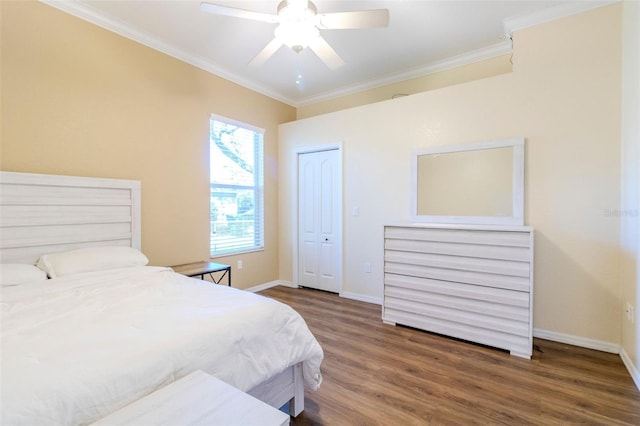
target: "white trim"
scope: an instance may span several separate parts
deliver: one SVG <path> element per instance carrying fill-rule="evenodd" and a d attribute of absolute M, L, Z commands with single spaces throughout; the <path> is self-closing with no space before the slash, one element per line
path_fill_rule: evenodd
<path fill-rule="evenodd" d="M 418 222 L 442 224 L 471 224 L 524 226 L 524 151 L 525 137 L 450 145 L 446 145 L 417 149 L 412 152 L 411 165 L 411 197 L 410 216 L 412 221 Z M 455 216 L 433 215 L 419 215 L 417 211 L 418 185 L 418 157 L 423 155 L 449 153 L 500 148 L 513 147 L 512 166 L 512 209 L 511 216 Z"/>
<path fill-rule="evenodd" d="M 245 289 L 244 290 L 246 291 L 255 293 L 261 291 L 281 285 L 283 285 L 281 280 L 277 280 L 265 283 Z"/>
<path fill-rule="evenodd" d="M 630 358 L 622 346 L 620 349 L 620 356 L 624 364 L 631 376 L 638 390 L 640 390 L 640 372 L 633 363 L 633 362 Z"/>
<path fill-rule="evenodd" d="M 378 79 L 374 79 L 351 85 L 335 90 L 322 93 L 318 95 L 306 98 L 292 106 L 299 107 L 333 99 L 338 97 L 345 96 L 372 89 L 430 75 L 500 56 L 512 53 L 512 44 L 510 39 L 505 41 L 438 61 L 433 62 L 425 66 L 418 67 Z"/>
<path fill-rule="evenodd" d="M 455 68 L 505 54 L 511 53 L 511 41 L 509 40 L 429 64 L 380 79 L 370 80 L 366 82 L 349 86 L 297 101 L 248 79 L 242 78 L 219 67 L 206 58 L 190 54 L 126 23 L 112 18 L 102 13 L 85 3 L 81 3 L 76 0 L 39 0 L 50 6 L 156 50 L 249 89 L 294 107 L 299 107 L 374 88 Z"/>
<path fill-rule="evenodd" d="M 348 86 L 297 101 L 248 79 L 240 77 L 221 68 L 206 58 L 188 53 L 126 23 L 107 16 L 87 4 L 74 0 L 39 0 L 43 3 L 62 11 L 156 50 L 249 89 L 294 107 L 299 107 L 404 81 L 408 79 L 417 78 L 466 65 L 513 52 L 510 36 L 514 31 L 614 3 L 620 0 L 606 0 L 571 2 L 525 16 L 504 20 L 503 25 L 506 41 L 455 56 L 423 66 L 379 79 L 370 80 L 363 83 Z"/>
<path fill-rule="evenodd" d="M 342 142 L 335 142 L 337 143 L 332 143 L 321 145 L 317 145 L 298 147 L 294 152 L 295 155 L 319 152 L 334 150 L 342 150 Z"/>
<path fill-rule="evenodd" d="M 228 156 L 219 145 L 217 139 L 210 134 L 208 148 L 209 177 L 208 181 L 210 196 L 209 209 L 211 213 L 214 206 L 214 192 L 228 192 L 253 191 L 253 237 L 251 242 L 248 238 L 222 234 L 218 237 L 214 229 L 214 222 L 210 222 L 209 254 L 211 258 L 242 254 L 252 252 L 263 251 L 265 246 L 265 157 L 264 128 L 212 113 L 209 119 L 210 132 L 226 131 L 230 126 L 232 131 L 239 130 L 247 132 L 241 133 L 238 140 L 233 136 L 234 141 L 246 148 L 249 144 L 253 147 L 252 151 L 253 169 L 251 174 L 253 177 L 251 185 L 246 182 L 229 182 L 225 172 L 222 176 L 217 176 L 213 164 L 220 154 L 224 157 Z M 245 150 L 240 150 L 243 152 L 236 155 L 241 158 L 248 154 Z M 252 164 L 249 159 L 245 158 L 242 160 Z"/>
<path fill-rule="evenodd" d="M 255 126 L 238 120 L 232 119 L 218 114 L 210 113 L 210 120 L 214 120 L 220 122 L 249 130 L 255 133 L 261 133 L 264 137 L 265 129 L 257 126 Z"/>
<path fill-rule="evenodd" d="M 620 352 L 620 346 L 615 343 L 591 339 L 572 335 L 534 328 L 533 333 L 534 337 L 572 345 L 601 351 L 610 353 L 619 354 Z"/>
<path fill-rule="evenodd" d="M 549 8 L 537 11 L 524 16 L 505 19 L 503 23 L 504 30 L 506 35 L 512 35 L 514 31 L 523 29 L 587 11 L 604 6 L 616 3 L 621 0 L 595 0 L 593 1 L 578 1 L 568 2 Z"/>
<path fill-rule="evenodd" d="M 279 285 L 286 287 L 293 288 L 299 288 L 299 286 L 295 284 L 291 281 L 285 280 L 280 280 L 279 283 Z"/>
<path fill-rule="evenodd" d="M 572 345 L 586 348 L 615 354 L 619 354 L 620 357 L 636 386 L 640 391 L 640 372 L 626 352 L 623 347 L 615 343 L 591 339 L 545 330 L 534 328 L 533 333 L 534 337 Z"/>
<path fill-rule="evenodd" d="M 124 22 L 112 18 L 102 13 L 85 3 L 81 3 L 75 0 L 39 0 L 43 3 L 112 32 L 139 43 L 201 69 L 240 85 L 261 94 L 295 107 L 294 100 L 247 79 L 242 78 L 219 67 L 206 58 L 190 54 L 157 38 L 150 34 L 139 30 Z"/>
<path fill-rule="evenodd" d="M 356 293 L 346 292 L 339 292 L 339 296 L 343 298 L 353 300 L 374 304 L 378 305 L 382 305 L 382 298 L 378 297 L 369 296 Z"/>

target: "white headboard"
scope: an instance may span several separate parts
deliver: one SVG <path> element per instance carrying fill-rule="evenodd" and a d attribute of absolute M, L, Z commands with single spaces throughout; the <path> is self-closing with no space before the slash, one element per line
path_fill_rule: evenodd
<path fill-rule="evenodd" d="M 86 247 L 112 245 L 128 246 L 140 249 L 141 244 L 140 197 L 140 181 L 9 172 L 1 171 L 0 176 L 0 263 L 35 263 L 41 254 Z"/>

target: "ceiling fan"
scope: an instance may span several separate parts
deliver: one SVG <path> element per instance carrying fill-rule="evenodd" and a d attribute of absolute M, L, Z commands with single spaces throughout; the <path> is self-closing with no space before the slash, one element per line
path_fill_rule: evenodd
<path fill-rule="evenodd" d="M 278 5 L 276 14 L 271 14 L 230 7 L 203 1 L 200 5 L 201 10 L 210 13 L 254 20 L 269 23 L 278 24 L 274 32 L 274 39 L 250 61 L 249 65 L 256 66 L 261 65 L 273 55 L 281 46 L 286 45 L 298 53 L 308 47 L 332 70 L 343 66 L 344 62 L 331 46 L 321 37 L 319 29 L 355 29 L 388 27 L 389 13 L 387 9 L 366 10 L 319 14 L 316 7 L 311 1 L 303 0 L 282 0 Z"/>

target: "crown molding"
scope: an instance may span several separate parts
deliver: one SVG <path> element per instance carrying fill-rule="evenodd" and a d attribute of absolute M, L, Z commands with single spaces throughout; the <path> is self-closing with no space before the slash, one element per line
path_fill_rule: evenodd
<path fill-rule="evenodd" d="M 295 107 L 295 101 L 247 79 L 241 78 L 217 66 L 210 61 L 202 57 L 190 54 L 169 44 L 165 43 L 145 32 L 138 30 L 123 22 L 109 17 L 86 5 L 75 0 L 38 0 L 41 2 L 62 11 L 115 33 L 194 66 L 249 89 L 289 105 Z"/>
<path fill-rule="evenodd" d="M 98 26 L 132 40 L 251 90 L 294 107 L 299 107 L 397 83 L 466 65 L 512 52 L 511 34 L 515 31 L 618 2 L 619 0 L 574 1 L 521 17 L 508 19 L 503 22 L 505 41 L 493 45 L 435 62 L 400 73 L 366 81 L 296 101 L 268 88 L 229 72 L 221 68 L 207 59 L 199 56 L 193 55 L 164 42 L 145 32 L 138 30 L 123 22 L 106 16 L 88 5 L 75 0 L 39 0 L 43 3 Z"/>
<path fill-rule="evenodd" d="M 303 106 L 357 93 L 363 91 L 377 88 L 433 74 L 466 65 L 480 61 L 503 55 L 512 53 L 512 44 L 511 39 L 486 47 L 444 59 L 444 60 L 433 62 L 426 66 L 417 67 L 404 72 L 381 78 L 369 80 L 355 85 L 351 85 L 334 91 L 326 92 L 317 96 L 306 98 L 303 102 L 299 102 L 297 106 Z"/>
<path fill-rule="evenodd" d="M 548 22 L 601 7 L 619 2 L 621 0 L 594 0 L 592 1 L 573 1 L 565 3 L 546 9 L 523 16 L 505 19 L 503 23 L 504 32 L 506 36 L 511 36 L 514 31 L 521 30 L 533 26 Z"/>

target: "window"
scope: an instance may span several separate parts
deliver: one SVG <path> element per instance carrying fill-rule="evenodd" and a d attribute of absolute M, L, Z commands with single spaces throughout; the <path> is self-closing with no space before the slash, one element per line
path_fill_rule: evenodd
<path fill-rule="evenodd" d="M 217 116 L 212 116 L 210 120 L 210 254 L 214 256 L 263 249 L 264 245 L 263 178 L 263 130 Z"/>

